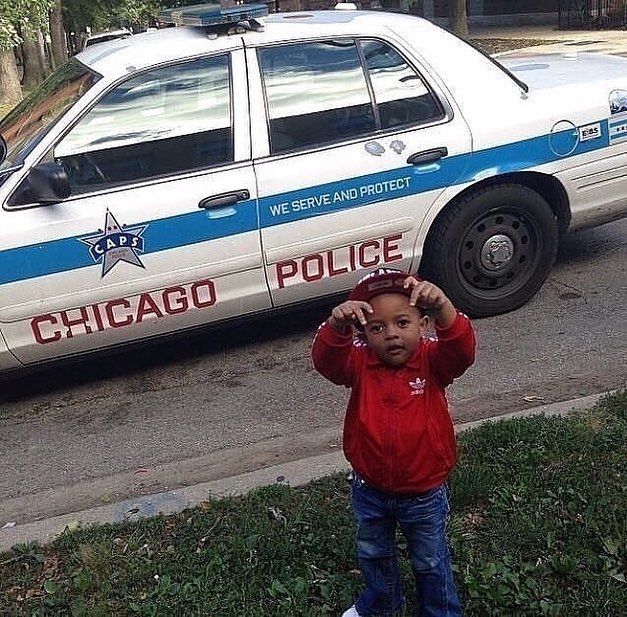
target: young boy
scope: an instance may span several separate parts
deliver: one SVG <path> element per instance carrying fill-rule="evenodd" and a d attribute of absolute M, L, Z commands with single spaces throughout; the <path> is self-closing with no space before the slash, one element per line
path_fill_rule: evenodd
<path fill-rule="evenodd" d="M 452 573 L 445 531 L 449 508 L 446 480 L 456 461 L 455 437 L 444 389 L 474 362 L 475 337 L 469 319 L 457 311 L 442 291 L 432 284 L 396 270 L 380 269 L 361 280 L 350 294 L 349 300 L 336 307 L 316 335 L 312 351 L 315 368 L 333 383 L 350 387 L 352 391 L 344 423 L 344 454 L 353 467 L 352 500 L 356 526 L 357 557 L 366 587 L 354 606 L 346 611 L 342 617 L 393 616 L 404 610 L 404 599 L 399 578 L 395 545 L 397 523 L 406 538 L 415 577 L 419 614 L 427 616 L 459 616 L 461 612 Z M 426 312 L 434 318 L 437 339 L 425 338 L 429 322 Z M 353 326 L 362 332 L 355 338 Z"/>

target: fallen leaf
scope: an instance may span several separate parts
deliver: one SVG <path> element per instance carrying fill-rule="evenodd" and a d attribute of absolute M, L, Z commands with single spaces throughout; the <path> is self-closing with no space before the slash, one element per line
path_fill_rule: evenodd
<path fill-rule="evenodd" d="M 6 529 L 11 528 L 16 526 L 16 522 L 14 521 L 10 521 L 12 522 L 7 522 L 7 523 L 3 525 L 1 529 Z"/>
<path fill-rule="evenodd" d="M 533 395 L 529 395 L 527 396 L 523 396 L 523 400 L 527 402 L 541 401 L 545 401 L 545 398 L 541 396 Z"/>
<path fill-rule="evenodd" d="M 280 509 L 272 506 L 268 508 L 268 512 L 269 516 L 275 520 L 275 522 L 286 525 L 287 523 L 287 519 L 283 514 Z"/>
<path fill-rule="evenodd" d="M 57 572 L 59 568 L 59 557 L 55 555 L 50 555 L 45 558 L 42 570 L 42 574 L 47 578 L 52 578 Z"/>
<path fill-rule="evenodd" d="M 50 595 L 54 595 L 59 589 L 59 585 L 56 581 L 52 580 L 46 580 L 43 585 L 43 588 L 46 593 Z"/>

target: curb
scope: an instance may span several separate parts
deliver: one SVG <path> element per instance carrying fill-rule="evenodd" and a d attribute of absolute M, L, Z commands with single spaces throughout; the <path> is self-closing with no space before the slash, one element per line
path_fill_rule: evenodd
<path fill-rule="evenodd" d="M 14 544 L 36 541 L 42 544 L 48 543 L 67 529 L 71 530 L 90 525 L 131 521 L 160 514 L 174 514 L 195 506 L 208 499 L 245 494 L 253 489 L 277 483 L 301 486 L 319 478 L 335 473 L 348 470 L 349 466 L 342 451 L 321 455 L 284 463 L 242 474 L 174 490 L 142 496 L 107 505 L 31 522 L 0 530 L 0 551 L 9 550 Z M 538 415 L 552 416 L 564 415 L 590 408 L 609 392 L 578 398 L 460 424 L 455 426 L 456 433 L 475 428 L 487 422 Z"/>

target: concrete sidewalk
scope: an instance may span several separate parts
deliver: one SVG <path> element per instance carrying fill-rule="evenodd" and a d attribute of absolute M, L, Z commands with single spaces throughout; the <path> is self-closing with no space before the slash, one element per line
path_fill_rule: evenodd
<path fill-rule="evenodd" d="M 296 486 L 307 484 L 313 480 L 338 472 L 348 470 L 348 464 L 339 448 L 336 452 L 279 464 L 254 471 L 179 489 L 141 496 L 116 503 L 17 525 L 9 523 L 0 529 L 0 551 L 8 550 L 17 543 L 36 541 L 42 544 L 48 543 L 62 532 L 84 526 L 135 520 L 139 518 L 161 514 L 173 514 L 198 505 L 209 498 L 218 498 L 230 495 L 241 495 L 259 487 L 280 483 Z M 604 394 L 593 395 L 456 425 L 456 432 L 472 429 L 484 423 L 517 417 L 564 415 L 593 407 Z"/>
<path fill-rule="evenodd" d="M 551 41 L 551 43 L 525 48 L 522 51 L 532 54 L 537 53 L 558 53 L 591 52 L 627 56 L 627 30 L 559 30 L 554 25 L 536 26 L 494 26 L 490 27 L 482 26 L 470 27 L 470 38 L 539 40 Z M 520 49 L 509 52 L 504 52 L 498 55 L 521 53 Z"/>

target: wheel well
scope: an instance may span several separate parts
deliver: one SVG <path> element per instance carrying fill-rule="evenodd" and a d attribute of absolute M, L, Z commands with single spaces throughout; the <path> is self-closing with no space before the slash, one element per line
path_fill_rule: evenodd
<path fill-rule="evenodd" d="M 481 189 L 502 184 L 518 184 L 526 186 L 540 194 L 547 201 L 557 219 L 558 231 L 561 238 L 565 234 L 570 224 L 571 216 L 569 201 L 565 189 L 559 180 L 552 176 L 537 172 L 517 172 L 501 175 L 481 181 L 465 189 L 457 195 L 440 211 L 431 225 L 425 241 L 427 243 L 435 225 L 447 210 L 469 194 Z"/>

